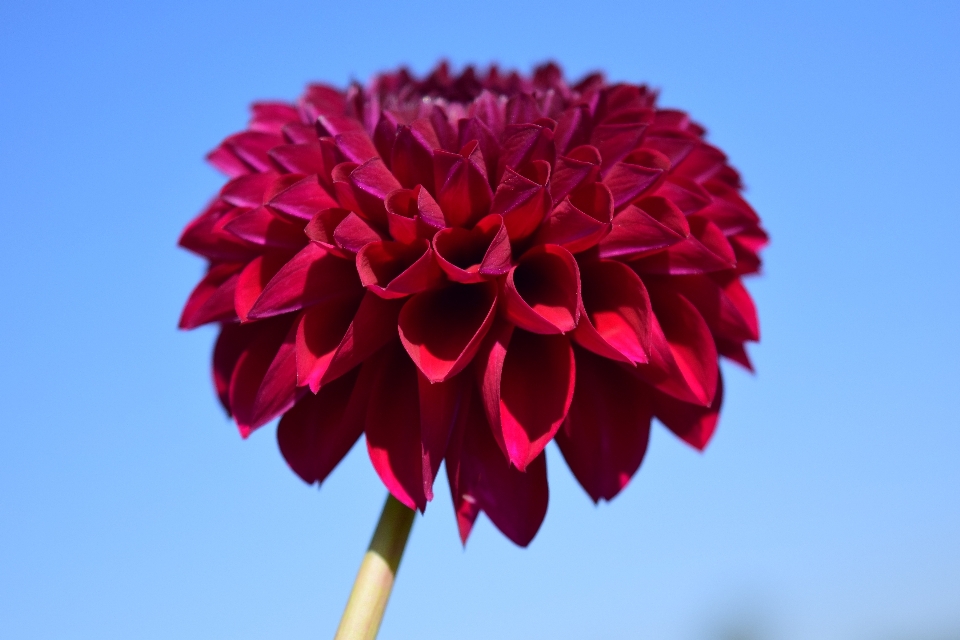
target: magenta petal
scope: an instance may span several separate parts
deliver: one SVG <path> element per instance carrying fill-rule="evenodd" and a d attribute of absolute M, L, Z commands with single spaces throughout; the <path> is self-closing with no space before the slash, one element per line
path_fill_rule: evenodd
<path fill-rule="evenodd" d="M 434 178 L 437 189 L 437 200 L 443 212 L 447 226 L 463 226 L 471 224 L 488 213 L 492 195 L 482 154 L 476 141 L 472 141 L 463 147 L 459 153 L 453 153 L 441 150 L 434 151 Z"/>
<path fill-rule="evenodd" d="M 695 182 L 682 178 L 672 176 L 657 189 L 656 195 L 667 198 L 673 202 L 685 215 L 690 215 L 709 205 L 712 200 L 711 195 Z"/>
<path fill-rule="evenodd" d="M 647 292 L 640 278 L 627 266 L 616 261 L 600 260 L 581 264 L 581 277 L 583 284 L 583 302 L 586 317 L 582 317 L 573 338 L 580 345 L 601 356 L 633 364 L 646 363 L 648 359 L 646 344 L 650 343 L 649 326 L 652 319 L 652 311 Z"/>
<path fill-rule="evenodd" d="M 521 257 L 516 266 L 508 273 L 504 288 L 504 302 L 503 311 L 506 317 L 517 326 L 536 333 L 565 333 L 576 328 L 579 317 L 581 287 L 577 262 L 567 250 L 556 245 L 541 245 L 530 250 Z"/>
<path fill-rule="evenodd" d="M 655 414 L 657 418 L 680 438 L 695 448 L 702 451 L 709 442 L 716 428 L 723 397 L 723 384 L 722 377 L 718 373 L 716 390 L 713 396 L 713 401 L 709 407 L 705 407 L 682 402 L 665 394 L 655 394 Z"/>
<path fill-rule="evenodd" d="M 263 425 L 292 407 L 298 398 L 304 394 L 306 390 L 297 388 L 296 339 L 298 321 L 294 321 L 265 374 L 247 414 L 237 411 L 236 418 L 241 426 L 253 429 Z"/>
<path fill-rule="evenodd" d="M 308 239 L 333 253 L 349 259 L 351 252 L 341 249 L 337 244 L 335 233 L 336 229 L 345 218 L 353 213 L 349 210 L 340 208 L 330 208 L 318 212 L 306 226 L 304 232 Z"/>
<path fill-rule="evenodd" d="M 652 400 L 653 392 L 644 384 L 615 363 L 582 350 L 576 350 L 576 389 L 567 419 L 556 435 L 556 440 L 567 463 L 581 485 L 595 502 L 612 499 L 624 488 L 639 468 L 647 448 L 653 411 Z"/>
<path fill-rule="evenodd" d="M 396 242 L 383 241 L 367 244 L 357 255 L 356 268 L 363 286 L 384 298 L 393 298 L 402 297 L 431 288 L 441 281 L 443 274 L 435 259 L 433 250 L 425 240 L 419 240 L 408 245 Z"/>
<path fill-rule="evenodd" d="M 256 426 L 261 426 L 258 421 L 259 415 L 255 410 L 255 405 L 261 385 L 268 370 L 276 358 L 288 335 L 294 318 L 291 314 L 280 318 L 270 319 L 249 346 L 239 357 L 232 373 L 229 391 L 229 403 L 241 435 L 246 438 Z"/>
<path fill-rule="evenodd" d="M 351 416 L 355 412 L 348 409 L 351 404 L 361 404 L 365 410 L 367 398 L 356 398 L 363 390 L 356 371 L 321 389 L 317 395 L 308 394 L 297 402 L 281 419 L 277 431 L 277 440 L 282 454 L 293 471 L 308 484 L 321 483 L 346 455 L 363 432 L 364 421 Z"/>
<path fill-rule="evenodd" d="M 724 235 L 712 222 L 697 216 L 689 217 L 691 235 L 665 250 L 632 262 L 634 269 L 641 273 L 679 275 L 708 273 L 733 269 L 737 266 L 737 256 Z"/>
<path fill-rule="evenodd" d="M 417 370 L 399 344 L 395 343 L 381 351 L 379 370 L 375 378 L 367 411 L 365 431 L 369 456 L 377 473 L 392 495 L 408 507 L 425 510 L 427 499 L 424 489 L 418 377 Z"/>
<path fill-rule="evenodd" d="M 537 232 L 534 238 L 534 243 L 557 244 L 562 246 L 572 253 L 578 253 L 593 247 L 609 233 L 612 227 L 613 199 L 608 188 L 599 182 L 582 186 L 573 191 L 570 196 L 558 205 Z"/>
<path fill-rule="evenodd" d="M 389 193 L 402 187 L 401 185 L 379 157 L 375 157 L 356 167 L 349 175 L 349 180 L 354 188 L 353 194 L 359 208 L 357 212 L 373 224 L 381 228 L 386 228 L 387 224 L 384 201 Z"/>
<path fill-rule="evenodd" d="M 344 160 L 339 152 L 331 142 L 314 141 L 306 143 L 281 145 L 270 150 L 270 156 L 276 164 L 293 173 L 307 175 L 317 175 L 326 186 L 330 186 L 329 181 L 333 168 Z"/>
<path fill-rule="evenodd" d="M 319 387 L 339 377 L 366 360 L 398 335 L 397 326 L 398 318 L 404 300 L 386 300 L 368 291 L 364 295 L 358 309 L 321 377 L 317 382 L 310 381 L 310 389 L 315 392 Z"/>
<path fill-rule="evenodd" d="M 354 267 L 352 263 L 330 253 L 318 245 L 311 243 L 298 253 L 278 271 L 266 286 L 248 314 L 251 319 L 264 318 L 298 310 L 306 306 L 328 299 L 355 294 L 361 286 Z"/>
<path fill-rule="evenodd" d="M 421 373 L 418 377 L 423 489 L 427 502 L 433 499 L 433 484 L 448 446 L 451 434 L 457 422 L 463 419 L 462 414 L 466 408 L 464 395 L 469 391 L 470 379 L 466 376 L 456 376 L 443 382 L 431 383 Z"/>
<path fill-rule="evenodd" d="M 522 174 L 509 167 L 505 171 L 502 180 L 498 186 L 491 205 L 491 212 L 503 216 L 509 237 L 513 241 L 523 239 L 534 233 L 552 206 L 548 188 L 551 168 L 547 161 L 537 160 L 530 164 L 530 169 Z"/>
<path fill-rule="evenodd" d="M 680 293 L 695 306 L 716 338 L 724 339 L 732 342 L 755 341 L 759 339 L 756 311 L 752 301 L 739 279 L 733 279 L 722 288 L 712 277 L 704 275 L 673 276 L 663 285 L 670 286 Z"/>
<path fill-rule="evenodd" d="M 647 125 L 638 123 L 608 124 L 604 123 L 595 127 L 591 136 L 590 144 L 596 147 L 599 151 L 602 159 L 601 164 L 601 173 L 605 175 L 607 171 L 623 158 L 636 147 Z"/>
<path fill-rule="evenodd" d="M 399 335 L 405 349 L 425 377 L 432 383 L 448 380 L 466 367 L 476 353 L 496 314 L 497 286 L 495 282 L 473 285 L 456 285 L 437 290 L 420 293 L 411 298 L 404 306 L 399 317 Z"/>
<path fill-rule="evenodd" d="M 297 386 L 309 386 L 315 394 L 320 385 L 320 381 L 326 372 L 352 321 L 360 303 L 360 297 L 354 298 L 340 298 L 315 304 L 303 311 L 298 322 L 296 341 Z"/>
<path fill-rule="evenodd" d="M 656 169 L 625 162 L 620 162 L 612 167 L 605 176 L 603 181 L 609 187 L 614 199 L 615 208 L 619 208 L 632 201 L 655 184 L 657 180 L 664 172 L 660 169 Z"/>
<path fill-rule="evenodd" d="M 582 146 L 575 149 L 567 156 L 558 157 L 551 176 L 550 185 L 550 193 L 555 202 L 560 201 L 574 189 L 589 178 L 598 174 L 601 158 L 598 150 L 591 146 Z"/>
<path fill-rule="evenodd" d="M 292 252 L 280 250 L 265 253 L 252 260 L 244 267 L 239 276 L 233 302 L 237 313 L 241 321 L 246 322 L 249 318 L 248 314 L 268 283 L 277 273 L 294 256 Z"/>
<path fill-rule="evenodd" d="M 480 509 L 484 511 L 499 530 L 518 546 L 526 547 L 534 538 L 546 514 L 549 496 L 545 457 L 542 453 L 531 462 L 523 472 L 514 467 L 504 456 L 494 439 L 478 398 L 474 397 L 469 403 L 466 421 L 459 422 L 451 438 L 446 457 L 446 466 L 461 539 L 465 544 Z"/>
<path fill-rule="evenodd" d="M 411 243 L 420 238 L 430 238 L 436 233 L 437 229 L 443 229 L 444 223 L 441 210 L 427 191 L 422 186 L 418 185 L 412 189 L 400 189 L 389 194 L 385 202 L 387 213 L 388 227 L 391 238 L 402 243 Z"/>
<path fill-rule="evenodd" d="M 682 296 L 669 289 L 658 287 L 650 290 L 650 298 L 658 322 L 649 322 L 651 341 L 648 350 L 649 364 L 638 365 L 637 371 L 640 376 L 661 391 L 682 401 L 709 407 L 713 399 L 718 371 L 717 351 L 709 328 L 694 306 Z"/>
<path fill-rule="evenodd" d="M 333 198 L 320 184 L 316 175 L 306 177 L 273 196 L 267 204 L 274 209 L 295 218 L 309 220 L 322 210 L 337 207 L 337 203 Z"/>
<path fill-rule="evenodd" d="M 435 235 L 433 242 L 437 262 L 450 280 L 463 283 L 480 282 L 507 272 L 510 268 L 512 256 L 509 240 L 503 218 L 495 213 L 483 218 L 472 230 L 455 227 L 442 230 Z"/>
<path fill-rule="evenodd" d="M 614 217 L 612 232 L 600 241 L 600 256 L 606 258 L 618 258 L 627 259 L 639 257 L 662 251 L 683 241 L 689 234 L 689 228 L 683 214 L 667 200 L 662 198 L 648 198 L 641 201 L 640 206 L 630 205 Z"/>
<path fill-rule="evenodd" d="M 272 168 L 268 152 L 274 147 L 285 143 L 284 139 L 279 135 L 261 132 L 247 131 L 229 137 L 224 143 L 236 156 L 259 172 L 265 172 Z"/>
<path fill-rule="evenodd" d="M 302 221 L 299 225 L 274 214 L 268 207 L 262 206 L 241 214 L 229 222 L 224 228 L 231 233 L 242 239 L 262 247 L 290 249 L 296 251 L 304 245 L 307 239 L 304 233 Z"/>
<path fill-rule="evenodd" d="M 334 139 L 338 148 L 348 160 L 360 164 L 380 156 L 373 142 L 364 130 L 353 130 L 336 135 Z"/>
<path fill-rule="evenodd" d="M 411 122 L 409 126 L 402 125 L 398 128 L 391 158 L 391 170 L 403 187 L 412 188 L 419 184 L 429 191 L 434 191 L 434 177 L 433 156 L 434 150 L 439 149 L 441 145 L 429 120 L 419 119 Z"/>
<path fill-rule="evenodd" d="M 254 170 L 249 165 L 238 157 L 225 143 L 210 152 L 206 157 L 207 161 L 230 178 L 236 178 L 250 173 Z"/>
<path fill-rule="evenodd" d="M 238 278 L 237 273 L 243 266 L 236 263 L 223 263 L 212 267 L 192 292 L 184 308 L 179 323 L 180 329 L 192 329 L 210 322 L 236 320 L 236 315 L 233 302 Z"/>
<path fill-rule="evenodd" d="M 234 179 L 227 183 L 221 190 L 220 197 L 226 202 L 238 207 L 249 208 L 255 208 L 261 206 L 265 201 L 265 196 L 280 179 L 280 174 L 273 172 L 266 172 L 242 176 Z"/>
<path fill-rule="evenodd" d="M 256 338 L 263 328 L 263 323 L 243 324 L 230 323 L 223 325 L 214 347 L 213 360 L 213 376 L 215 388 L 219 398 L 228 415 L 232 415 L 229 397 L 230 381 L 238 360 L 242 354 Z"/>
<path fill-rule="evenodd" d="M 384 236 L 364 219 L 351 211 L 340 222 L 333 231 L 334 242 L 341 251 L 340 253 L 349 259 L 349 254 L 355 254 L 368 244 L 382 240 Z"/>

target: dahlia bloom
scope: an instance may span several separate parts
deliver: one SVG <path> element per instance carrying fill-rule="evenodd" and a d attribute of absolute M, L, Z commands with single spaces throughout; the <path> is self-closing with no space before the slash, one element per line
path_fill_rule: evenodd
<path fill-rule="evenodd" d="M 741 178 L 687 113 L 656 107 L 657 93 L 644 86 L 609 84 L 597 73 L 570 86 L 557 66 L 549 63 L 527 77 L 493 68 L 452 75 L 444 64 L 421 80 L 402 69 L 345 90 L 313 84 L 296 103 L 255 103 L 249 128 L 224 140 L 207 158 L 230 178 L 213 202 L 185 228 L 179 245 L 209 260 L 209 268 L 185 305 L 181 328 L 220 323 L 212 364 L 216 391 L 244 437 L 280 415 L 277 440 L 288 465 L 307 483 L 322 482 L 363 433 L 374 468 L 394 498 L 411 508 L 425 509 L 443 460 L 463 542 L 481 511 L 515 544 L 529 544 L 548 509 L 545 447 L 554 438 L 575 477 L 594 501 L 612 499 L 629 482 L 645 455 L 653 416 L 697 450 L 704 448 L 714 431 L 724 391 L 717 361 L 720 355 L 751 368 L 743 343 L 759 339 L 755 307 L 740 278 L 760 270 L 758 252 L 768 239 L 756 214 L 741 196 Z"/>

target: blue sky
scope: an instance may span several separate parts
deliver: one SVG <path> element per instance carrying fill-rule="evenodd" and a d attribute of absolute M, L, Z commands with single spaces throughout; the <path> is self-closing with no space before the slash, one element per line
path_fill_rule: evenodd
<path fill-rule="evenodd" d="M 7 638 L 214 638 L 331 637 L 386 493 L 358 446 L 319 491 L 306 487 L 285 467 L 268 426 L 243 443 L 214 400 L 207 371 L 213 331 L 177 332 L 178 310 L 204 267 L 174 245 L 179 231 L 223 182 L 201 159 L 222 137 L 243 127 L 251 100 L 294 97 L 311 79 L 341 84 L 404 63 L 421 72 L 440 58 L 520 67 L 555 58 L 574 76 L 602 67 L 612 78 L 660 86 L 663 104 L 692 112 L 746 178 L 749 197 L 772 235 L 764 276 L 748 283 L 760 309 L 762 342 L 752 349 L 757 376 L 727 367 L 728 397 L 716 439 L 702 456 L 658 428 L 640 473 L 617 500 L 594 508 L 553 447 L 547 450 L 552 499 L 544 527 L 528 550 L 517 549 L 482 519 L 465 551 L 459 545 L 445 482 L 414 530 L 380 638 L 529 638 L 786 639 L 941 640 L 960 637 L 960 393 L 960 188 L 960 6 L 955 3 L 537 3 L 512 2 L 324 3 L 51 2 L 7 0 L 0 6 L 0 270 L 0 408 L 0 636 Z"/>

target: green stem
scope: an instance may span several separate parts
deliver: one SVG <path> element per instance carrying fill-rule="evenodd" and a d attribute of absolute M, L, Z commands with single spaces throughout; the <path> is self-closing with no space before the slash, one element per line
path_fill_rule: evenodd
<path fill-rule="evenodd" d="M 374 640 L 377 635 L 414 518 L 415 512 L 395 499 L 392 495 L 388 495 L 373 537 L 362 562 L 334 640 Z"/>

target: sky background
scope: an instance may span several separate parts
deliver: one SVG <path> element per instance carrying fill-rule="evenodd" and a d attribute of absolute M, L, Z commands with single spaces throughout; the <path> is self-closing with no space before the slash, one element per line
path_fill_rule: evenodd
<path fill-rule="evenodd" d="M 763 276 L 747 283 L 759 306 L 763 341 L 752 348 L 757 376 L 728 365 L 726 402 L 717 436 L 702 456 L 657 426 L 641 472 L 614 502 L 594 507 L 552 446 L 547 449 L 552 500 L 542 529 L 528 550 L 517 549 L 482 517 L 465 550 L 459 545 L 446 481 L 414 528 L 380 638 L 734 640 L 943 640 L 960 638 L 960 222 L 960 3 L 524 2 L 232 2 L 58 2 L 2 0 L 0 14 L 0 400 L 0 635 L 4 638 L 331 638 L 386 493 L 359 445 L 319 490 L 305 486 L 282 462 L 271 425 L 243 442 L 214 399 L 207 369 L 214 330 L 176 331 L 180 307 L 203 271 L 203 261 L 175 247 L 179 231 L 224 182 L 202 159 L 222 138 L 244 126 L 251 100 L 294 99 L 311 79 L 342 85 L 403 63 L 421 73 L 443 56 L 458 65 L 493 61 L 523 70 L 553 57 L 574 77 L 600 67 L 612 78 L 661 87 L 662 104 L 690 111 L 743 174 L 751 200 L 772 235 Z"/>

